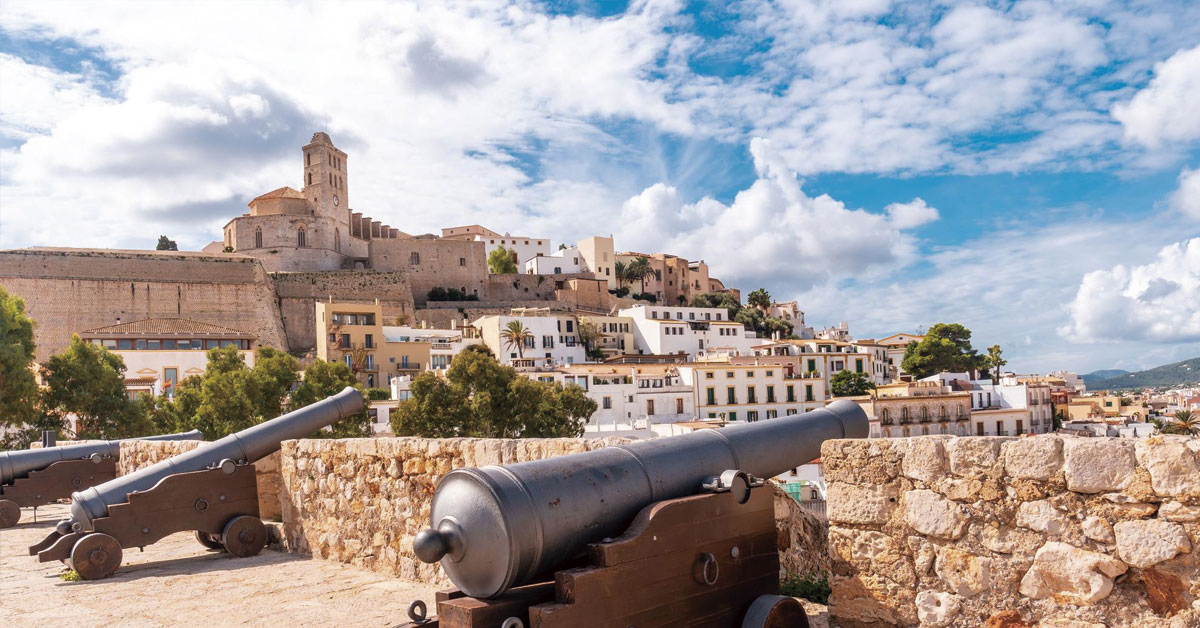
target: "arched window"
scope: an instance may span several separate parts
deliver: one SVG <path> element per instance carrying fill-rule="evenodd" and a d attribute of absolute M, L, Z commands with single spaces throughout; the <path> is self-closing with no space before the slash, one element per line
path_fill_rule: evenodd
<path fill-rule="evenodd" d="M 414 251 L 410 253 L 410 265 L 420 265 L 420 256 L 419 252 Z"/>
<path fill-rule="evenodd" d="M 902 422 L 907 422 L 910 418 L 910 412 L 908 407 L 902 408 L 901 417 Z"/>
<path fill-rule="evenodd" d="M 884 428 L 882 433 L 884 438 L 889 438 L 891 437 L 891 433 L 890 428 Z"/>
<path fill-rule="evenodd" d="M 881 423 L 887 425 L 885 424 L 890 424 L 891 420 L 890 421 L 889 410 L 885 408 L 881 410 Z"/>
<path fill-rule="evenodd" d="M 943 434 L 947 434 L 947 426 L 943 424 L 940 428 L 940 433 Z"/>
<path fill-rule="evenodd" d="M 902 428 L 902 436 L 905 437 L 909 437 L 910 435 L 910 429 L 906 426 Z"/>
<path fill-rule="evenodd" d="M 334 244 L 335 252 L 340 253 L 340 229 L 335 229 L 335 239 Z"/>
<path fill-rule="evenodd" d="M 313 183 L 313 173 L 309 172 L 308 175 L 307 181 L 308 185 L 312 185 Z"/>
<path fill-rule="evenodd" d="M 967 429 L 965 424 L 960 424 L 958 428 L 958 435 L 961 436 L 965 436 L 967 432 Z"/>
<path fill-rule="evenodd" d="M 957 408 L 957 412 L 956 416 L 960 419 L 963 418 L 964 412 L 963 405 L 958 403 Z"/>
<path fill-rule="evenodd" d="M 929 434 L 929 430 L 928 426 L 922 426 L 922 435 L 927 435 Z"/>
<path fill-rule="evenodd" d="M 297 233 L 297 245 L 302 248 L 306 246 L 306 232 L 305 228 L 301 227 Z"/>
<path fill-rule="evenodd" d="M 929 418 L 929 412 L 927 406 L 922 406 L 921 408 L 920 417 L 922 421 L 927 421 Z"/>
<path fill-rule="evenodd" d="M 261 227 L 256 227 L 255 232 L 255 248 L 262 248 L 263 244 L 262 230 Z"/>
<path fill-rule="evenodd" d="M 939 418 L 944 419 L 948 418 L 948 412 L 946 407 L 942 405 L 939 409 Z"/>

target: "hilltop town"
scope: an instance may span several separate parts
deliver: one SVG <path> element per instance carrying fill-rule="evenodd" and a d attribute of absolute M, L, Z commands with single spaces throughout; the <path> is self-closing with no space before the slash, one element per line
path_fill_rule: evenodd
<path fill-rule="evenodd" d="M 412 235 L 363 214 L 351 206 L 349 157 L 322 131 L 301 148 L 302 187 L 281 187 L 250 200 L 248 211 L 227 221 L 221 238 L 198 251 L 35 248 L 0 251 L 0 286 L 23 298 L 34 321 L 38 362 L 66 348 L 74 334 L 122 357 L 128 394 L 172 397 L 183 380 L 206 372 L 206 349 L 234 346 L 253 367 L 256 348 L 273 347 L 305 359 L 345 363 L 364 387 L 388 390 L 372 407 L 376 432 L 390 431 L 389 417 L 410 394 L 412 379 L 422 372 L 444 373 L 458 353 L 472 345 L 485 345 L 498 360 L 529 379 L 581 387 L 597 408 L 586 420 L 586 431 L 645 438 L 709 422 L 750 422 L 812 411 L 841 396 L 857 400 L 871 417 L 870 436 L 886 438 L 934 434 L 997 436 L 1047 433 L 1061 428 L 1094 435 L 1146 436 L 1159 430 L 1152 417 L 1200 408 L 1198 389 L 1175 389 L 1152 396 L 1090 393 L 1075 374 L 1023 375 L 1004 371 L 999 349 L 960 371 L 905 372 L 905 351 L 926 336 L 902 330 L 883 338 L 854 338 L 847 323 L 821 328 L 810 327 L 798 303 L 773 301 L 763 289 L 744 294 L 710 274 L 708 263 L 664 252 L 622 251 L 612 236 L 592 236 L 575 243 L 554 243 L 548 236 L 501 233 L 480 225 L 452 226 L 436 234 Z"/>

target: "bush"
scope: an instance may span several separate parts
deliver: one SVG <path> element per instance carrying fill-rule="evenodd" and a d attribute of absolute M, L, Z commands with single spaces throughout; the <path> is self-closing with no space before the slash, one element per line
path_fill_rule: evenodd
<path fill-rule="evenodd" d="M 623 286 L 615 290 L 610 290 L 610 293 L 620 298 L 624 298 L 629 294 L 630 290 L 628 287 Z"/>
<path fill-rule="evenodd" d="M 803 574 L 790 573 L 780 581 L 780 594 L 785 596 L 801 598 L 827 606 L 831 590 L 828 580 L 827 575 L 822 573 L 811 572 Z"/>
<path fill-rule="evenodd" d="M 636 300 L 641 300 L 651 302 L 649 303 L 654 304 L 657 302 L 657 298 L 654 294 L 646 292 L 648 293 L 643 293 L 633 294 L 632 298 Z"/>
<path fill-rule="evenodd" d="M 468 294 L 458 289 L 454 288 L 435 287 L 428 292 L 427 297 L 427 301 L 478 301 L 479 297 L 475 294 Z"/>

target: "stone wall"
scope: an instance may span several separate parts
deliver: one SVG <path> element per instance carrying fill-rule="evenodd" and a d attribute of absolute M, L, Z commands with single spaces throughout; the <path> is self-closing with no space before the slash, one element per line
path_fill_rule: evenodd
<path fill-rule="evenodd" d="M 154 464 L 166 459 L 192 450 L 199 446 L 207 443 L 203 441 L 122 441 L 119 459 L 117 463 L 117 475 L 121 476 Z M 280 452 L 275 453 L 254 463 L 258 488 L 259 498 L 260 517 L 269 520 L 280 520 L 280 494 L 281 486 L 280 471 Z"/>
<path fill-rule="evenodd" d="M 781 578 L 789 574 L 827 574 L 830 570 L 830 560 L 826 539 L 828 531 L 827 524 L 809 511 L 805 510 L 789 495 L 780 487 L 772 482 L 768 484 L 774 493 L 776 526 L 778 534 L 778 545 L 780 553 L 780 572 Z"/>
<path fill-rule="evenodd" d="M 238 255 L 212 255 L 178 252 L 35 248 L 0 252 L 0 285 L 25 300 L 27 310 L 36 323 L 37 360 L 42 361 L 66 347 L 75 332 L 148 318 L 187 318 L 253 333 L 260 344 L 287 347 L 271 282 L 256 260 Z"/>
<path fill-rule="evenodd" d="M 378 298 L 383 311 L 383 324 L 392 325 L 399 316 L 413 317 L 413 295 L 409 288 L 408 274 L 401 272 L 386 272 L 362 270 L 352 271 L 275 273 L 271 275 L 279 302 L 280 311 L 290 350 L 305 351 L 315 348 L 316 335 L 315 314 L 315 302 L 319 300 L 345 302 L 371 303 Z"/>
<path fill-rule="evenodd" d="M 1140 440 L 1043 435 L 1023 438 L 945 437 L 828 441 L 821 450 L 828 482 L 829 546 L 832 562 L 830 613 L 843 628 L 866 626 L 909 626 L 1070 627 L 1200 626 L 1200 439 L 1163 436 Z"/>

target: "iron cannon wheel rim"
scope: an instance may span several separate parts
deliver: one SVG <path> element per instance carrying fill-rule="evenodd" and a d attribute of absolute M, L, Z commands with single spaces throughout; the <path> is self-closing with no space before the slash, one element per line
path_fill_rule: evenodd
<path fill-rule="evenodd" d="M 196 539 L 201 545 L 208 549 L 215 550 L 219 550 L 223 551 L 224 547 L 219 539 L 215 536 L 209 533 L 197 530 L 195 533 Z"/>
<path fill-rule="evenodd" d="M 69 566 L 77 572 L 85 580 L 96 580 L 105 578 L 113 574 L 120 565 L 123 556 L 123 552 L 119 543 L 114 537 L 103 533 L 92 533 L 84 536 L 78 540 L 72 548 Z"/>
<path fill-rule="evenodd" d="M 12 500 L 0 499 L 0 528 L 8 528 L 16 525 L 20 518 L 21 514 L 19 505 Z"/>
<path fill-rule="evenodd" d="M 227 523 L 221 535 L 221 542 L 227 552 L 237 557 L 249 557 L 258 554 L 266 546 L 266 533 L 265 526 L 257 516 L 241 515 L 234 518 Z"/>
<path fill-rule="evenodd" d="M 810 628 L 806 613 L 802 604 L 794 598 L 780 595 L 762 595 L 754 600 L 743 619 L 741 628 Z"/>

